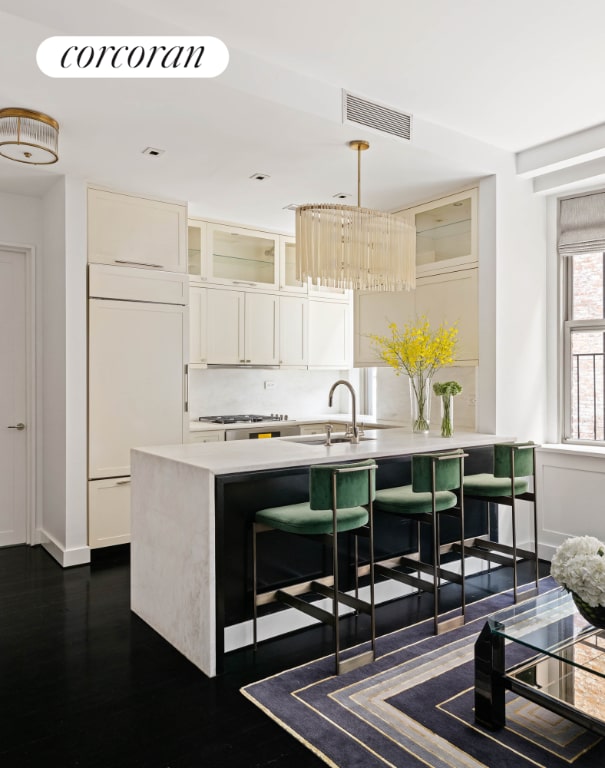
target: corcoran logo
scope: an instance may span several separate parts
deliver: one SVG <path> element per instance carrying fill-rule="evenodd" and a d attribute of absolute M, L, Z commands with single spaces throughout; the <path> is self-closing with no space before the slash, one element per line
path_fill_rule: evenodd
<path fill-rule="evenodd" d="M 229 59 L 228 49 L 220 39 L 209 36 L 198 37 L 164 36 L 159 37 L 143 36 L 81 36 L 54 36 L 43 41 L 37 49 L 37 65 L 46 76 L 57 78 L 165 78 L 216 77 L 226 69 Z"/>

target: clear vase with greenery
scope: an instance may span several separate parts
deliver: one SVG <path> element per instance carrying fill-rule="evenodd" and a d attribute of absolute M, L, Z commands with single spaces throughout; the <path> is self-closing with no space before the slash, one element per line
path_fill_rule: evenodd
<path fill-rule="evenodd" d="M 462 387 L 458 382 L 453 381 L 434 383 L 433 390 L 441 399 L 441 437 L 449 437 L 453 436 L 453 398 L 462 391 Z"/>
<path fill-rule="evenodd" d="M 412 428 L 414 432 L 428 433 L 430 421 L 430 398 L 431 392 L 430 383 L 433 376 L 439 368 L 453 363 L 457 341 L 458 331 L 455 325 L 448 327 L 442 324 L 432 332 L 428 319 L 423 315 L 415 324 L 406 323 L 402 330 L 394 323 L 389 324 L 390 336 L 369 335 L 380 358 L 395 370 L 398 376 L 402 371 L 409 376 L 412 407 Z"/>

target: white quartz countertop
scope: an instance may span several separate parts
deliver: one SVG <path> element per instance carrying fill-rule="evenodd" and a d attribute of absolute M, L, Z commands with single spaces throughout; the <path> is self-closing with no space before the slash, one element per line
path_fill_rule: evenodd
<path fill-rule="evenodd" d="M 265 427 L 272 429 L 288 425 L 338 423 L 351 422 L 352 418 L 350 413 L 326 413 L 310 418 L 298 418 L 294 419 L 256 422 L 239 422 L 231 424 L 220 424 L 196 420 L 190 421 L 189 432 L 208 431 L 222 431 L 226 429 L 255 429 Z M 404 426 L 399 422 L 380 420 L 372 416 L 360 414 L 357 418 L 358 423 L 368 427 L 374 426 L 395 427 Z"/>
<path fill-rule="evenodd" d="M 510 441 L 515 437 L 471 432 L 458 432 L 451 438 L 441 438 L 438 432 L 427 435 L 413 434 L 408 427 L 387 429 L 366 430 L 364 440 L 358 444 L 338 443 L 328 447 L 313 442 L 318 436 L 287 437 L 261 440 L 194 443 L 133 449 L 133 453 L 141 453 L 200 468 L 216 475 L 325 463 L 366 459 L 478 446 Z"/>

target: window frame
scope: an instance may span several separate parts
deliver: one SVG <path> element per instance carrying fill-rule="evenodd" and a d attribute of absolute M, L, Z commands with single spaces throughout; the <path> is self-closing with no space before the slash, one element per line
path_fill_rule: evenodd
<path fill-rule="evenodd" d="M 573 304 L 573 261 L 574 255 L 562 255 L 564 280 L 565 281 L 564 292 L 563 349 L 563 417 L 562 442 L 570 444 L 605 447 L 605 435 L 603 440 L 574 437 L 572 433 L 572 372 L 573 374 L 571 347 L 571 340 L 573 331 L 588 331 L 601 332 L 605 335 L 605 316 L 600 319 L 571 319 Z M 605 254 L 600 251 L 593 251 L 603 255 L 603 279 L 605 285 Z M 577 256 L 587 252 L 578 250 Z"/>

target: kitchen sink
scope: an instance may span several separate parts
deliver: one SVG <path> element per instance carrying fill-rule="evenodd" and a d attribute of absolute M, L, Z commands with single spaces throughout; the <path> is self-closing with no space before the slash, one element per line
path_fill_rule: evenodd
<path fill-rule="evenodd" d="M 290 442 L 297 442 L 312 445 L 324 445 L 326 442 L 326 435 L 318 436 L 302 436 L 298 438 L 294 438 L 290 439 Z M 346 443 L 352 443 L 349 437 L 337 437 L 331 437 L 331 444 Z M 359 437 L 360 442 L 374 440 L 377 438 L 365 437 Z"/>

